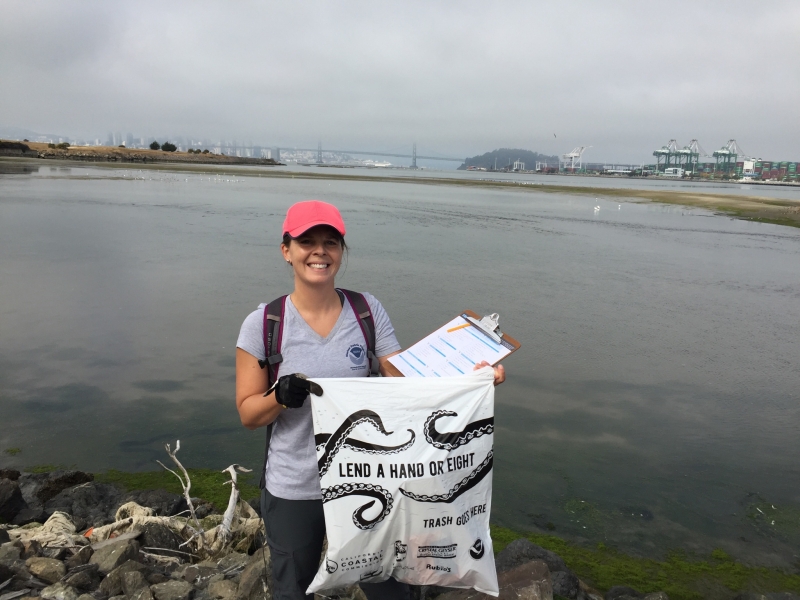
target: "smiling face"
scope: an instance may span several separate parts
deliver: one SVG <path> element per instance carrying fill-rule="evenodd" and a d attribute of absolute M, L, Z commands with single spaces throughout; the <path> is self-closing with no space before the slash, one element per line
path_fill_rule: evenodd
<path fill-rule="evenodd" d="M 309 285 L 315 285 L 333 284 L 333 280 L 341 265 L 344 249 L 341 236 L 332 228 L 328 226 L 319 226 L 310 229 L 287 243 L 281 245 L 284 259 L 291 263 L 297 283 L 302 282 Z"/>

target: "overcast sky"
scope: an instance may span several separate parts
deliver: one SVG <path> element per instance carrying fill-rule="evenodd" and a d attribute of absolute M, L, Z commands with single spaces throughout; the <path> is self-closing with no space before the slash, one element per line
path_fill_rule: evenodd
<path fill-rule="evenodd" d="M 58 1 L 2 0 L 0 7 L 0 126 L 105 140 L 108 132 L 246 140 L 265 145 L 341 148 L 408 150 L 416 140 L 419 153 L 467 156 L 502 147 L 516 147 L 557 155 L 580 145 L 591 146 L 585 161 L 651 161 L 653 150 L 675 137 L 682 147 L 695 137 L 709 153 L 735 138 L 746 153 L 767 159 L 800 161 L 800 1 L 637 1 L 459 2 L 286 2 Z"/>

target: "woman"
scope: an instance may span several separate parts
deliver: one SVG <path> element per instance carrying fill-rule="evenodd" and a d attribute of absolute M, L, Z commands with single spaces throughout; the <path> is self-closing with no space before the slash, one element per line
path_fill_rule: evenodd
<path fill-rule="evenodd" d="M 282 322 L 281 361 L 276 385 L 269 387 L 267 369 L 260 368 L 265 358 L 263 327 L 266 305 L 262 305 L 244 320 L 237 343 L 236 360 L 236 402 L 242 424 L 250 430 L 274 423 L 270 439 L 265 482 L 261 503 L 272 562 L 273 596 L 276 600 L 314 598 L 304 593 L 318 569 L 325 529 L 310 405 L 306 400 L 310 391 L 320 394 L 319 387 L 296 375 L 300 372 L 313 378 L 369 376 L 369 361 L 363 361 L 363 368 L 355 368 L 348 354 L 356 345 L 366 355 L 364 334 L 348 298 L 336 290 L 334 281 L 346 250 L 344 221 L 334 205 L 314 200 L 297 203 L 289 208 L 283 227 L 282 255 L 294 274 L 294 290 L 286 299 Z M 375 352 L 383 375 L 388 358 L 401 351 L 393 327 L 380 302 L 369 294 L 363 294 L 372 314 L 375 332 Z M 388 600 L 409 598 L 408 586 L 391 579 L 380 584 L 360 584 L 368 598 Z M 501 366 L 495 369 L 495 385 L 506 379 Z"/>

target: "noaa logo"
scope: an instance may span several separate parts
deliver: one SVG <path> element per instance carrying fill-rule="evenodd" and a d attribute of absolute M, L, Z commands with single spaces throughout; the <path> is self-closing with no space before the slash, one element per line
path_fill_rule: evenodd
<path fill-rule="evenodd" d="M 326 558 L 326 570 L 329 574 L 333 574 L 338 568 L 338 564 L 334 561 L 328 558 Z"/>
<path fill-rule="evenodd" d="M 353 364 L 357 365 L 361 365 L 364 363 L 367 353 L 363 345 L 353 344 L 347 350 L 346 354 Z"/>
<path fill-rule="evenodd" d="M 481 539 L 479 537 L 472 546 L 469 551 L 470 555 L 473 559 L 478 560 L 482 558 L 485 551 L 484 546 Z"/>

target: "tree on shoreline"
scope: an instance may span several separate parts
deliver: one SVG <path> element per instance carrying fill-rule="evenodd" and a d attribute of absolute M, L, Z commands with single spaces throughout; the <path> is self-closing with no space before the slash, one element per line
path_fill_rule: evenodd
<path fill-rule="evenodd" d="M 149 146 L 151 150 L 158 150 L 162 147 L 160 145 L 157 141 L 153 141 Z"/>
<path fill-rule="evenodd" d="M 174 152 L 177 150 L 177 146 L 174 144 L 170 142 L 166 141 L 161 145 L 161 149 L 164 151 L 170 152 Z"/>

